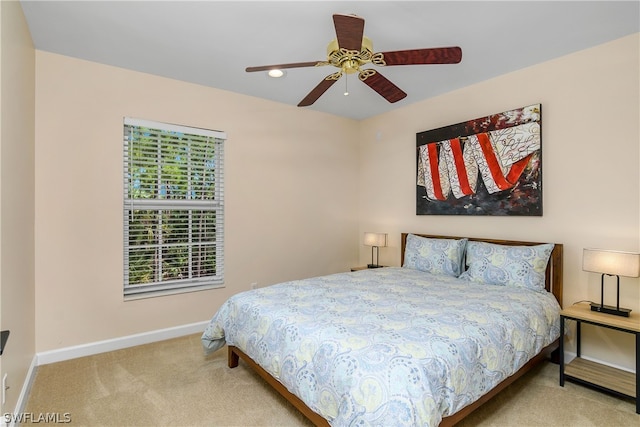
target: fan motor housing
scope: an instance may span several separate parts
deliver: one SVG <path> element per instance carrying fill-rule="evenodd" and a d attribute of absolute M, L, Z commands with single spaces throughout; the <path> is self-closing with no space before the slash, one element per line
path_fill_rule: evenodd
<path fill-rule="evenodd" d="M 363 35 L 361 51 L 342 49 L 339 46 L 337 40 L 332 40 L 327 47 L 327 59 L 329 64 L 341 69 L 347 74 L 351 74 L 359 72 L 361 66 L 371 61 L 373 54 L 373 48 L 372 41 L 367 37 Z"/>

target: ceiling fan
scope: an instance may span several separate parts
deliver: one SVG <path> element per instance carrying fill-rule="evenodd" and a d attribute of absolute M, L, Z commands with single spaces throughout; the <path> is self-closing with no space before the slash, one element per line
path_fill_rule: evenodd
<path fill-rule="evenodd" d="M 311 67 L 331 65 L 340 70 L 325 77 L 298 105 L 300 107 L 312 105 L 323 94 L 344 74 L 358 73 L 359 79 L 391 103 L 396 102 L 406 97 L 406 93 L 386 78 L 376 70 L 371 68 L 361 69 L 363 65 L 370 63 L 379 66 L 434 64 L 451 64 L 460 63 L 462 56 L 461 47 L 448 47 L 404 50 L 373 53 L 373 46 L 371 40 L 364 36 L 364 18 L 354 15 L 334 14 L 333 19 L 337 39 L 330 42 L 327 48 L 327 61 L 304 62 L 251 67 L 246 67 L 246 72 L 267 71 L 277 69 Z"/>

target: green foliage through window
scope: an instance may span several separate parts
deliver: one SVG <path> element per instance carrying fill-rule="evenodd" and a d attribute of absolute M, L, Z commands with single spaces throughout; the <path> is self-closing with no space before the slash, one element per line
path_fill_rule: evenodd
<path fill-rule="evenodd" d="M 222 195 L 222 151 L 224 139 L 213 136 L 186 132 L 181 128 L 170 127 L 163 129 L 160 123 L 156 128 L 125 123 L 125 295 L 138 293 L 197 287 L 222 283 L 222 238 L 223 212 Z"/>

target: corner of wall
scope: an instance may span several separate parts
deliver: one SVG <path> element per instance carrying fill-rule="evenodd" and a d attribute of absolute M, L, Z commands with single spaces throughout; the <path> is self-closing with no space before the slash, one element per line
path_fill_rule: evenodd
<path fill-rule="evenodd" d="M 16 413 L 20 411 L 29 389 L 34 370 L 35 352 L 35 275 L 34 260 L 35 168 L 35 51 L 20 1 L 0 1 L 0 216 L 0 330 L 10 330 L 11 334 L 0 360 L 0 378 L 6 378 L 8 388 L 2 391 L 5 399 L 2 408 L 2 413 Z"/>

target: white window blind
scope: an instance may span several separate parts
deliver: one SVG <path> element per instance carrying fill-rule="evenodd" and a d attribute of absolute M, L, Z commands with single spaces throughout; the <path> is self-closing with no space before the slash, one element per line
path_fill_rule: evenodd
<path fill-rule="evenodd" d="M 223 159 L 225 134 L 221 132 L 128 118 L 124 119 L 124 299 L 130 299 L 206 289 L 223 286 L 224 270 L 224 220 Z"/>

